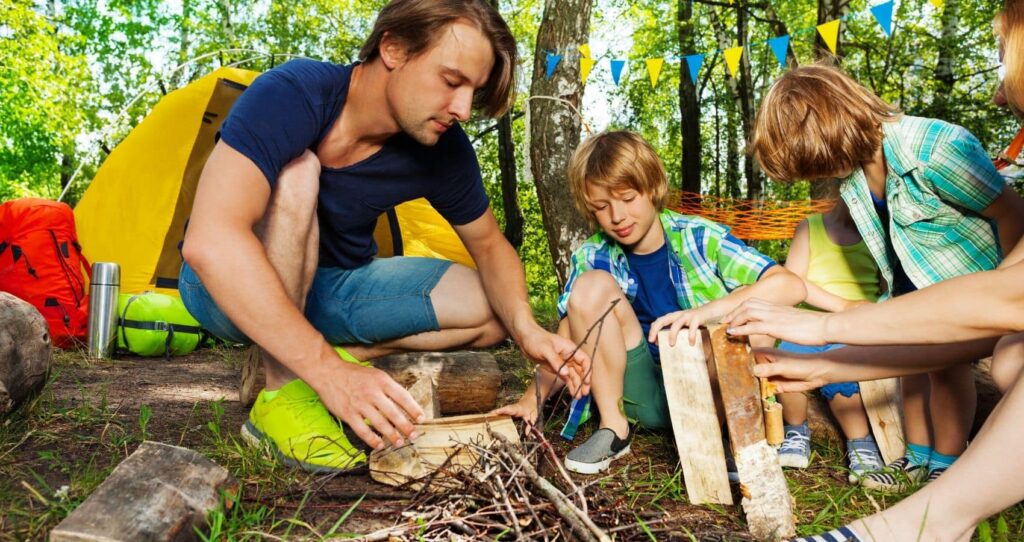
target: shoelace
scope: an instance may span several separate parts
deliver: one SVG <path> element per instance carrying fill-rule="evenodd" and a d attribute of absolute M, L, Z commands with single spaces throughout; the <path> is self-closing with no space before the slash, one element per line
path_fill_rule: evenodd
<path fill-rule="evenodd" d="M 810 437 L 799 432 L 795 431 L 788 431 L 782 444 L 780 447 L 781 452 L 792 451 L 804 453 L 809 449 L 810 441 Z"/>
<path fill-rule="evenodd" d="M 851 452 L 850 457 L 864 466 L 875 467 L 882 467 L 882 463 L 876 452 L 872 450 L 861 450 L 853 449 Z"/>

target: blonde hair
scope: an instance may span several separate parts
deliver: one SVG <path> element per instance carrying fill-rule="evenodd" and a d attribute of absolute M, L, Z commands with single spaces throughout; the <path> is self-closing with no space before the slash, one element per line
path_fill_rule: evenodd
<path fill-rule="evenodd" d="M 361 49 L 359 57 L 362 62 L 370 62 L 378 57 L 380 45 L 386 34 L 398 39 L 406 46 L 408 54 L 412 57 L 424 52 L 435 43 L 444 28 L 458 21 L 468 22 L 476 27 L 490 42 L 494 55 L 494 64 L 485 85 L 475 93 L 473 106 L 492 118 L 500 117 L 508 110 L 514 100 L 515 72 L 518 62 L 518 53 L 515 38 L 504 20 L 492 5 L 485 0 L 391 0 L 379 13 L 370 35 Z"/>
<path fill-rule="evenodd" d="M 610 131 L 590 137 L 577 148 L 570 161 L 568 175 L 571 193 L 577 210 L 594 225 L 595 221 L 593 213 L 588 207 L 587 190 L 589 186 L 600 186 L 610 190 L 621 190 L 632 189 L 649 198 L 659 212 L 664 208 L 668 194 L 667 174 L 661 161 L 653 147 L 637 133 L 626 131 Z"/>
<path fill-rule="evenodd" d="M 882 123 L 899 118 L 899 109 L 877 97 L 874 93 L 834 66 L 817 63 L 796 68 L 784 75 L 773 84 L 764 97 L 755 124 L 750 152 L 766 174 L 775 180 L 786 181 L 823 179 L 853 168 L 872 158 L 882 142 Z"/>
<path fill-rule="evenodd" d="M 1011 110 L 1019 117 L 1024 117 L 1024 71 L 1024 1 L 1018 0 L 1007 0 L 1005 9 L 996 16 L 995 23 L 996 34 L 1002 38 L 1004 50 L 1003 55 L 1003 63 L 1006 69 L 1003 85 L 1006 98 Z"/>

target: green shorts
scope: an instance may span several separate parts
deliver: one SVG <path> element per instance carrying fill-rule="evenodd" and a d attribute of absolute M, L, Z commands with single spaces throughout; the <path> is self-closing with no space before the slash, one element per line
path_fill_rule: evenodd
<path fill-rule="evenodd" d="M 640 344 L 627 352 L 627 358 L 623 389 L 623 407 L 625 414 L 629 420 L 647 428 L 666 428 L 670 426 L 670 421 L 661 367 L 655 364 L 646 340 L 642 340 Z"/>

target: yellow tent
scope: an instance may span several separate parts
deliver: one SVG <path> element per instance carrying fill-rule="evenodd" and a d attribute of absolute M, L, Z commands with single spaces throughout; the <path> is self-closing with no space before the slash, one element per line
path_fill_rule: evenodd
<path fill-rule="evenodd" d="M 75 209 L 76 225 L 85 256 L 91 261 L 117 262 L 121 267 L 121 291 L 127 293 L 155 290 L 175 294 L 181 261 L 179 249 L 200 173 L 215 143 L 215 135 L 235 100 L 259 73 L 233 68 L 221 68 L 206 76 L 163 97 L 150 113 L 108 156 Z M 424 199 L 401 205 L 380 219 L 375 234 L 381 256 L 404 255 L 446 258 L 471 266 L 473 262 L 453 230 Z"/>

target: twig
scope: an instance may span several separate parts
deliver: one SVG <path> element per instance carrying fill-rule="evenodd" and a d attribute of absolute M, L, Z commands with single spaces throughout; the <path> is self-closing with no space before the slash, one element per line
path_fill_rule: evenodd
<path fill-rule="evenodd" d="M 590 542 L 611 542 L 611 538 L 592 522 L 589 517 L 580 510 L 555 486 L 549 481 L 538 474 L 524 456 L 522 456 L 504 436 L 492 431 L 491 435 L 502 444 L 505 451 L 521 466 L 523 471 L 537 489 L 553 502 L 559 515 L 565 520 L 581 539 Z"/>
<path fill-rule="evenodd" d="M 555 452 L 549 441 L 545 438 L 542 432 L 535 427 L 531 427 L 531 431 L 533 435 L 538 441 L 548 456 L 550 461 L 554 464 L 559 472 L 572 490 L 574 496 L 578 498 L 579 507 L 585 515 L 589 515 L 589 513 L 585 497 L 581 489 L 575 483 L 564 467 L 562 462 L 559 461 Z"/>

